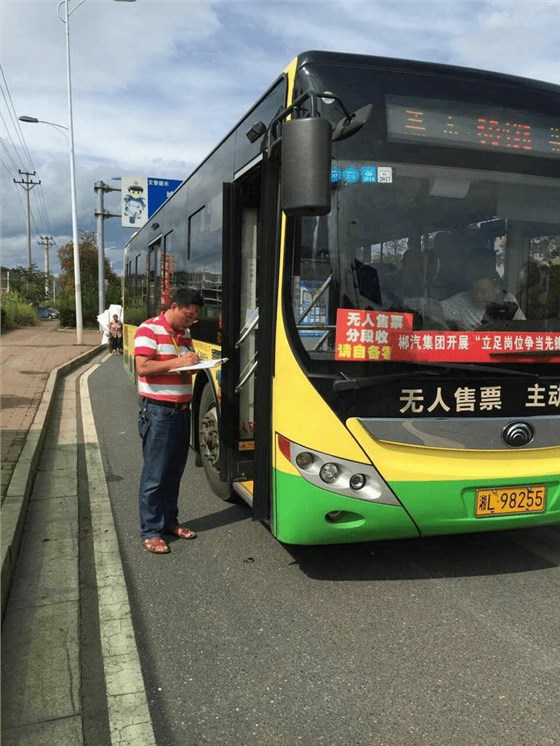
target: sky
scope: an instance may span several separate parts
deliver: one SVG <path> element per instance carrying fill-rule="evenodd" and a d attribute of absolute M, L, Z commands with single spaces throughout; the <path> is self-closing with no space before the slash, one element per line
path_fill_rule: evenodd
<path fill-rule="evenodd" d="M 118 189 L 120 175 L 183 180 L 235 125 L 295 56 L 304 51 L 315 49 L 405 58 L 474 67 L 560 83 L 560 0 L 285 0 L 166 0 L 126 2 L 110 0 L 69 0 L 72 95 L 77 193 L 78 229 L 84 231 L 96 230 L 94 183 L 100 180 Z M 26 189 L 15 180 L 41 181 L 29 190 L 32 261 L 44 270 L 45 254 L 40 237 L 51 236 L 56 244 L 50 251 L 50 270 L 59 272 L 57 250 L 72 238 L 69 142 L 65 129 L 69 124 L 65 24 L 58 18 L 58 0 L 0 0 L 1 92 L 1 265 L 8 268 L 27 264 L 27 224 Z M 122 248 L 132 233 L 115 217 L 104 221 L 106 254 L 116 272 L 122 271 Z M 104 209 L 120 213 L 120 192 L 106 194 Z M 17 118 L 24 115 L 63 126 L 23 123 Z"/>

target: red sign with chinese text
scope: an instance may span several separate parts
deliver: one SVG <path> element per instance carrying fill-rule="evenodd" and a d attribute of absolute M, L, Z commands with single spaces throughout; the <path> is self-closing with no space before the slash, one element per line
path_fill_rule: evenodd
<path fill-rule="evenodd" d="M 338 309 L 335 344 L 335 359 L 345 361 L 454 362 L 527 362 L 560 357 L 560 332 L 470 331 L 412 331 L 413 314 L 403 313 Z"/>
<path fill-rule="evenodd" d="M 335 345 L 335 360 L 392 360 L 391 349 L 394 333 L 412 332 L 413 315 L 409 313 L 370 311 L 347 309 L 338 309 L 337 314 Z"/>
<path fill-rule="evenodd" d="M 167 308 L 170 303 L 173 277 L 175 266 L 175 256 L 164 253 L 161 258 L 161 304 L 163 308 Z"/>

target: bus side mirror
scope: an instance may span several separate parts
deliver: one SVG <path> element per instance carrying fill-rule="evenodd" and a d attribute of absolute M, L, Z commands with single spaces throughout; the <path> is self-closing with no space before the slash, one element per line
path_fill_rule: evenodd
<path fill-rule="evenodd" d="M 283 123 L 282 132 L 281 193 L 281 206 L 287 216 L 320 216 L 329 214 L 331 207 L 330 178 L 331 174 L 331 149 L 332 127 L 326 119 L 315 117 L 311 118 L 294 119 Z"/>

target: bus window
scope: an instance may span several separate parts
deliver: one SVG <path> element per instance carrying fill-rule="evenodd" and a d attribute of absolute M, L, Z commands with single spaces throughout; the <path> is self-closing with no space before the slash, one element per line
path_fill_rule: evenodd
<path fill-rule="evenodd" d="M 147 298 L 148 316 L 155 316 L 161 309 L 160 291 L 161 261 L 161 242 L 159 240 L 150 246 L 147 263 Z"/>
<path fill-rule="evenodd" d="M 501 296 L 518 304 L 519 312 L 508 320 L 505 312 L 498 318 L 485 318 L 485 329 L 499 328 L 502 321 L 511 321 L 514 327 L 543 329 L 543 319 L 548 320 L 547 329 L 560 325 L 556 285 L 557 265 L 560 260 L 560 214 L 549 210 L 542 221 L 543 180 L 519 177 L 525 202 L 524 220 L 508 218 L 501 195 L 504 184 L 496 173 L 480 172 L 476 179 L 470 174 L 468 191 L 457 198 L 443 197 L 431 190 L 431 168 L 396 163 L 392 168 L 394 181 L 374 191 L 364 184 L 339 184 L 333 194 L 333 209 L 327 218 L 302 218 L 293 256 L 294 320 L 301 339 L 324 339 L 327 332 L 335 328 L 337 310 L 347 308 L 381 311 L 401 311 L 413 314 L 415 330 L 459 329 L 453 314 L 445 314 L 459 294 L 471 292 L 470 275 L 491 276 L 499 285 Z M 314 312 L 301 319 L 302 310 L 329 276 L 331 281 L 320 302 L 314 304 Z M 330 351 L 335 354 L 330 333 Z M 304 347 L 315 348 L 307 341 Z M 457 169 L 457 182 L 462 173 Z"/>

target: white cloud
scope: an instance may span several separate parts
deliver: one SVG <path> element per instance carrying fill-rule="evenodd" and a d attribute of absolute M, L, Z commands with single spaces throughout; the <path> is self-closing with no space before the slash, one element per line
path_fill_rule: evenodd
<path fill-rule="evenodd" d="M 478 16 L 478 28 L 470 28 L 464 37 L 456 40 L 452 49 L 459 64 L 479 67 L 557 83 L 560 81 L 560 3 L 555 0 L 548 2 L 531 2 L 523 0 L 519 2 L 485 2 L 485 11 Z"/>

